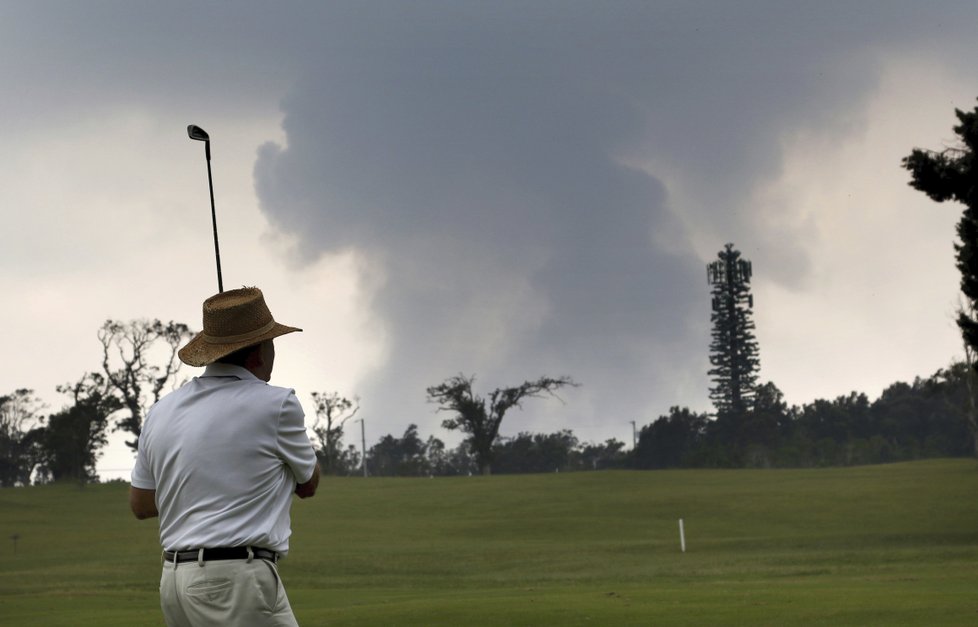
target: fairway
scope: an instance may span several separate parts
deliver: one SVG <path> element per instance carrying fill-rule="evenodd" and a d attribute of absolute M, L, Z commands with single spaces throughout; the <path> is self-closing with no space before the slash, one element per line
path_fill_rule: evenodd
<path fill-rule="evenodd" d="M 845 469 L 628 471 L 431 479 L 325 478 L 315 499 L 294 503 L 292 552 L 280 567 L 301 625 L 972 625 L 978 623 L 978 468 L 976 460 L 937 460 Z M 160 563 L 156 521 L 137 522 L 128 512 L 125 485 L 52 486 L 0 490 L 0 625 L 162 625 L 157 596 Z M 678 518 L 685 521 L 687 552 L 680 552 Z"/>

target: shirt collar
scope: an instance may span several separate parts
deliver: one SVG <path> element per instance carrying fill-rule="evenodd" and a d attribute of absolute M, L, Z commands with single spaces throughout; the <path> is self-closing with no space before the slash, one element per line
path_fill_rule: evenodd
<path fill-rule="evenodd" d="M 243 380 L 249 380 L 260 381 L 257 377 L 248 370 L 242 367 L 230 364 L 216 362 L 207 365 L 201 377 L 234 377 Z"/>

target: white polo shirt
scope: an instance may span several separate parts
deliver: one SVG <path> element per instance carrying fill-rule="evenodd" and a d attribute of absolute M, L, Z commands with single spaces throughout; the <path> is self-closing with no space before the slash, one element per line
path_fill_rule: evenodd
<path fill-rule="evenodd" d="M 165 551 L 249 545 L 271 549 L 285 556 L 291 531 L 289 511 L 296 484 L 311 480 L 317 458 L 305 430 L 303 410 L 293 390 L 269 385 L 244 368 L 220 363 L 208 365 L 203 373 L 156 403 L 148 413 L 141 433 L 132 482 L 133 487 L 156 491 L 156 502 L 160 517 L 160 541 Z"/>

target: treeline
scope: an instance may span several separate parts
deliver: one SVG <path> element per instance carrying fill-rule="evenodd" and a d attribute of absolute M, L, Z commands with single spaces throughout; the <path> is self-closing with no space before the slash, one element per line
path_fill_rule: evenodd
<path fill-rule="evenodd" d="M 628 467 L 624 443 L 614 439 L 609 440 L 603 444 L 581 443 L 569 429 L 550 434 L 521 433 L 514 437 L 499 437 L 492 446 L 492 474 L 515 474 L 578 471 Z M 431 436 L 422 440 L 416 425 L 411 424 L 400 438 L 388 434 L 367 450 L 367 474 L 371 476 L 463 476 L 480 474 L 479 462 L 466 442 L 449 449 L 441 439 Z M 329 465 L 331 474 L 353 476 L 362 474 L 361 455 L 354 445 L 350 445 Z M 325 465 L 326 461 L 320 449 L 321 463 Z"/>
<path fill-rule="evenodd" d="M 613 438 L 601 444 L 582 442 L 569 429 L 550 434 L 519 433 L 516 437 L 497 437 L 492 450 L 493 474 L 583 471 L 607 469 L 822 467 L 883 463 L 932 457 L 955 457 L 975 455 L 975 442 L 969 419 L 968 366 L 960 363 L 909 383 L 897 382 L 886 388 L 877 400 L 871 402 L 865 394 L 856 392 L 829 400 L 820 399 L 804 405 L 789 407 L 773 382 L 758 386 L 752 409 L 739 419 L 730 416 L 719 419 L 678 406 L 641 428 L 636 448 L 625 451 L 625 444 Z M 367 473 L 372 476 L 445 476 L 478 474 L 479 470 L 475 459 L 465 442 L 451 449 L 435 436 L 423 438 L 412 424 L 401 437 L 386 435 L 366 451 Z M 361 453 L 351 444 L 330 464 L 333 475 L 362 475 Z"/>
<path fill-rule="evenodd" d="M 759 386 L 753 408 L 740 419 L 715 419 L 677 407 L 642 429 L 638 444 L 631 456 L 632 467 L 644 469 L 676 467 L 809 467 L 872 464 L 933 457 L 969 456 L 975 454 L 974 432 L 969 424 L 970 417 L 968 381 L 970 367 L 959 362 L 924 379 L 918 377 L 911 383 L 898 382 L 887 387 L 876 401 L 870 402 L 865 394 L 856 392 L 829 400 L 820 399 L 805 405 L 788 407 L 776 386 L 771 383 Z"/>
<path fill-rule="evenodd" d="M 513 437 L 498 436 L 505 410 L 519 406 L 521 400 L 550 395 L 560 386 L 577 386 L 569 377 L 543 377 L 481 396 L 472 391 L 473 377 L 456 376 L 428 389 L 429 399 L 451 415 L 440 426 L 466 435 L 459 446 L 449 447 L 435 435 L 422 436 L 414 424 L 398 437 L 386 434 L 366 450 L 366 474 L 373 476 L 437 476 L 580 471 L 616 468 L 643 469 L 711 467 L 808 467 L 881 463 L 930 457 L 965 456 L 978 454 L 969 380 L 974 375 L 966 364 L 960 363 L 909 383 L 893 383 L 874 402 L 859 392 L 798 406 L 787 406 L 779 389 L 772 382 L 755 387 L 746 411 L 720 413 L 719 418 L 678 406 L 641 428 L 633 450 L 614 438 L 601 443 L 581 442 L 569 428 L 550 434 L 521 432 Z M 102 372 L 87 373 L 77 382 L 57 388 L 67 398 L 63 409 L 47 414 L 32 391 L 23 389 L 0 396 L 0 487 L 55 481 L 97 482 L 96 464 L 111 428 L 131 433 L 133 449 L 147 408 L 169 389 L 179 384 L 174 352 L 189 333 L 185 325 L 155 321 L 107 322 L 98 334 L 103 348 Z M 344 427 L 357 413 L 360 402 L 332 394 L 313 394 L 314 420 L 312 430 L 324 472 L 335 475 L 361 475 L 364 471 L 362 446 L 343 445 Z"/>

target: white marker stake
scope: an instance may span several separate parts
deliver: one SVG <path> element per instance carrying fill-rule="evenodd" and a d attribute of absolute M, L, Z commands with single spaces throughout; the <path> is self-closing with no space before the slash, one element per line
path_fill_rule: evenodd
<path fill-rule="evenodd" d="M 686 549 L 684 529 L 684 523 L 682 517 L 679 520 L 679 528 L 681 547 L 682 552 L 685 553 Z"/>

